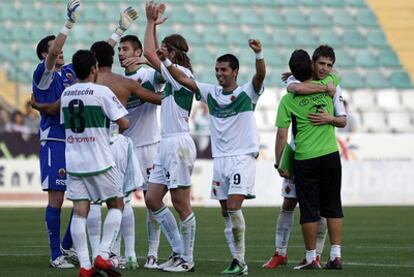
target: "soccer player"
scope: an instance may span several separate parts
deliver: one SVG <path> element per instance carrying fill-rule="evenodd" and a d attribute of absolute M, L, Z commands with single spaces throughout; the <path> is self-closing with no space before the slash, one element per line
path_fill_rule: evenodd
<path fill-rule="evenodd" d="M 98 75 L 96 83 L 109 87 L 115 94 L 123 105 L 127 107 L 128 100 L 132 98 L 137 102 L 151 103 L 151 105 L 158 105 L 162 102 L 160 95 L 143 88 L 139 83 L 135 81 L 112 72 L 112 67 L 114 55 L 114 49 L 108 42 L 102 41 L 93 43 L 91 49 L 96 55 L 98 63 Z M 134 213 L 131 204 L 132 192 L 145 183 L 141 173 L 140 168 L 136 168 L 140 171 L 135 174 L 139 174 L 141 182 L 136 184 L 128 189 L 124 189 L 124 204 L 123 217 L 121 225 L 121 232 L 125 242 L 126 267 L 130 269 L 134 269 L 138 267 L 135 250 L 135 228 Z M 94 207 L 88 217 L 88 227 L 93 227 L 88 229 L 89 235 L 94 238 L 94 242 L 91 241 L 92 246 L 97 244 L 96 239 L 101 236 L 93 230 L 98 230 L 95 218 L 100 218 L 100 209 Z M 119 255 L 120 249 L 120 244 L 118 244 L 119 249 L 115 249 L 114 253 Z M 142 124 L 139 129 L 142 130 Z"/>
<path fill-rule="evenodd" d="M 284 198 L 277 224 L 276 231 L 276 250 L 274 254 L 263 266 L 263 268 L 270 269 L 276 268 L 281 265 L 286 265 L 288 261 L 287 248 L 294 219 L 294 210 L 297 204 L 295 185 L 290 174 L 290 179 L 284 178 L 282 184 L 282 195 Z M 334 109 L 335 116 L 331 116 L 322 110 L 320 112 L 310 114 L 310 120 L 316 124 L 331 124 L 342 129 L 346 124 L 346 112 L 344 108 L 341 89 L 339 85 L 335 88 L 331 89 L 324 85 L 298 81 L 294 76 L 289 74 L 287 81 L 287 90 L 292 93 L 299 94 L 312 94 L 327 90 L 331 96 L 333 93 Z M 325 45 L 321 45 L 314 51 L 312 59 L 313 71 L 313 80 L 322 80 L 331 72 L 335 61 L 335 54 L 332 47 Z M 327 230 L 325 218 L 321 218 L 318 224 L 316 247 L 316 261 L 320 266 L 320 259 L 323 249 Z M 294 139 L 289 144 L 294 147 Z M 276 169 L 279 166 L 275 165 Z"/>
<path fill-rule="evenodd" d="M 237 275 L 248 274 L 248 267 L 245 261 L 245 233 L 246 225 L 241 208 L 245 199 L 254 198 L 254 191 L 256 160 L 259 153 L 259 135 L 254 116 L 254 110 L 257 102 L 263 91 L 263 83 L 266 73 L 261 43 L 257 40 L 249 39 L 249 45 L 256 55 L 256 72 L 251 81 L 241 86 L 237 84 L 239 65 L 238 59 L 232 54 L 223 55 L 217 59 L 215 68 L 218 85 L 199 83 L 179 72 L 167 57 L 165 46 L 157 52 L 163 63 L 163 68 L 167 68 L 169 72 L 164 73 L 172 83 L 176 80 L 180 84 L 196 93 L 196 98 L 202 101 L 208 105 L 211 122 L 211 131 L 213 163 L 212 198 L 219 200 L 225 223 L 225 236 L 233 257 L 232 264 L 221 273 L 231 275 Z"/>
<path fill-rule="evenodd" d="M 295 161 L 294 168 L 297 199 L 299 203 L 301 216 L 300 220 L 306 248 L 306 262 L 300 264 L 294 269 L 317 269 L 321 267 L 316 260 L 316 248 L 317 224 L 321 216 L 326 218 L 331 242 L 331 259 L 325 267 L 331 268 L 333 264 L 339 269 L 341 264 L 340 246 L 342 239 L 342 219 L 343 215 L 340 197 L 341 177 L 341 165 L 335 135 L 334 124 L 324 124 L 312 122 L 312 117 L 317 113 L 325 113 L 330 116 L 332 121 L 337 120 L 333 116 L 333 102 L 328 93 L 321 92 L 317 94 L 305 95 L 296 95 L 289 93 L 284 96 L 279 105 L 276 123 L 278 128 L 275 147 L 276 157 L 276 164 L 279 164 L 282 151 L 286 143 L 288 128 L 291 122 L 294 122 Z M 312 74 L 312 63 L 306 51 L 302 50 L 295 50 L 288 63 L 295 78 L 302 82 L 310 82 Z M 330 74 L 318 83 L 325 85 L 331 80 L 336 86 L 339 82 L 335 74 Z M 278 169 L 280 177 L 289 178 L 289 173 Z"/>
<path fill-rule="evenodd" d="M 146 181 L 143 187 L 144 198 L 146 197 L 148 186 L 148 179 L 154 163 L 154 159 L 160 140 L 160 132 L 157 117 L 157 105 L 147 102 L 140 101 L 136 97 L 132 97 L 128 100 L 127 107 L 128 113 L 127 117 L 130 123 L 130 128 L 127 129 L 124 135 L 128 136 L 133 140 L 135 148 L 134 149 L 140 164 L 142 173 Z M 142 60 L 141 56 L 143 52 L 142 45 L 138 37 L 131 35 L 121 37 L 118 49 L 118 55 L 121 66 L 125 68 L 125 76 L 141 83 L 142 86 L 156 93 L 161 91 L 164 81 L 158 72 L 151 68 L 141 66 Z M 148 237 L 148 250 L 146 262 L 143 268 L 153 269 L 157 269 L 158 250 L 160 239 L 160 228 L 154 217 L 150 209 L 147 209 L 146 225 Z"/>
<path fill-rule="evenodd" d="M 39 155 L 42 185 L 43 190 L 48 192 L 48 204 L 45 217 L 51 252 L 50 266 L 57 268 L 72 268 L 73 266 L 65 257 L 62 253 L 63 252 L 75 258 L 74 251 L 66 251 L 63 249 L 70 249 L 72 245 L 72 240 L 70 234 L 70 223 L 62 242 L 62 249 L 60 246 L 60 223 L 61 209 L 66 188 L 65 144 L 65 132 L 63 126 L 59 122 L 59 116 L 53 116 L 42 113 L 39 131 L 41 146 Z M 36 50 L 38 57 L 41 61 L 33 73 L 33 83 L 32 88 L 34 96 L 40 103 L 51 103 L 59 99 L 65 87 L 71 85 L 76 76 L 72 69 L 71 65 L 64 65 L 64 57 L 62 51 L 63 46 L 69 33 L 76 21 L 76 12 L 80 4 L 80 0 L 69 0 L 67 6 L 67 19 L 61 31 L 57 36 L 48 36 L 42 39 L 38 44 Z"/>
<path fill-rule="evenodd" d="M 114 158 L 111 152 L 107 127 L 107 119 L 115 121 L 122 131 L 128 127 L 128 121 L 125 117 L 127 111 L 110 89 L 104 86 L 95 84 L 98 72 L 96 59 L 93 52 L 86 50 L 79 50 L 73 55 L 72 63 L 79 82 L 64 90 L 61 97 L 60 121 L 64 124 L 66 136 L 66 161 L 68 176 L 68 199 L 73 201 L 74 211 L 71 227 L 73 242 L 80 261 L 80 276 L 94 276 L 97 270 L 105 271 L 109 276 L 122 276 L 112 265 L 109 259 L 111 249 L 118 234 L 122 218 L 123 201 L 122 184 L 122 178 L 115 166 Z M 89 211 L 90 201 L 97 201 L 101 200 L 107 202 L 108 212 L 103 227 L 103 235 L 101 240 L 99 254 L 96 258 L 93 269 L 89 257 L 86 236 L 86 219 Z"/>
<path fill-rule="evenodd" d="M 154 168 L 150 174 L 148 188 L 145 199 L 147 207 L 151 210 L 172 248 L 173 253 L 167 261 L 158 267 L 165 271 L 177 272 L 193 271 L 195 266 L 193 254 L 196 226 L 196 220 L 190 202 L 191 175 L 196 155 L 195 144 L 189 133 L 189 116 L 193 100 L 193 93 L 165 76 L 167 69 L 163 65 L 156 54 L 157 42 L 155 35 L 156 25 L 166 21 L 163 17 L 164 4 L 158 6 L 149 1 L 146 5 L 147 24 L 145 34 L 144 55 L 154 68 L 161 73 L 163 78 L 166 82 L 161 105 L 161 140 L 154 161 Z M 192 78 L 191 63 L 187 53 L 189 49 L 187 42 L 183 37 L 177 34 L 173 34 L 164 38 L 161 44 L 168 49 L 168 56 L 185 75 Z M 172 202 L 180 217 L 180 233 L 173 214 L 168 207 L 163 204 L 163 197 L 170 190 Z"/>

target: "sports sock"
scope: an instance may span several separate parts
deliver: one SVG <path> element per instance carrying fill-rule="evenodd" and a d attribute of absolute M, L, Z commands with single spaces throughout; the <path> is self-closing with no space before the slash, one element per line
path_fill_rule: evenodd
<path fill-rule="evenodd" d="M 122 237 L 121 230 L 118 234 L 116 239 L 114 243 L 112 248 L 111 249 L 111 253 L 117 255 L 117 256 L 121 256 L 121 243 Z M 121 224 L 122 226 L 122 222 L 121 220 Z"/>
<path fill-rule="evenodd" d="M 284 256 L 288 255 L 287 254 L 287 249 L 291 231 L 294 220 L 294 211 L 288 211 L 281 209 L 278 219 L 276 229 L 276 236 L 275 240 L 276 244 L 276 249 L 279 255 Z"/>
<path fill-rule="evenodd" d="M 322 254 L 326 237 L 327 233 L 327 223 L 326 218 L 320 217 L 322 218 L 318 221 L 317 230 L 316 251 L 316 254 L 320 256 Z"/>
<path fill-rule="evenodd" d="M 93 260 L 98 255 L 101 238 L 101 220 L 102 214 L 101 209 L 101 205 L 97 204 L 91 204 L 86 223 L 87 227 L 87 230 L 91 247 Z"/>
<path fill-rule="evenodd" d="M 73 244 L 77 253 L 80 264 L 80 267 L 87 269 L 89 269 L 92 267 L 91 264 L 89 257 L 87 242 L 86 231 L 86 218 L 82 217 L 79 216 L 75 214 L 72 219 L 71 228 L 71 233 L 73 241 Z"/>
<path fill-rule="evenodd" d="M 146 227 L 147 227 L 148 241 L 149 246 L 148 247 L 148 255 L 146 256 L 151 256 L 151 255 L 157 258 L 158 256 L 158 251 L 160 240 L 160 234 L 161 232 L 160 227 L 155 218 L 150 210 L 147 210 Z"/>
<path fill-rule="evenodd" d="M 339 257 L 340 259 L 341 255 L 341 246 L 339 245 L 331 245 L 330 258 L 331 261 L 335 260 L 335 258 Z"/>
<path fill-rule="evenodd" d="M 112 208 L 108 210 L 103 227 L 103 233 L 101 242 L 100 246 L 99 255 L 101 255 L 103 259 L 108 259 L 111 249 L 112 249 L 119 232 L 121 222 L 122 218 L 122 212 L 120 209 Z"/>
<path fill-rule="evenodd" d="M 245 222 L 243 214 L 241 210 L 235 210 L 233 211 L 228 211 L 228 213 L 231 219 L 232 225 L 232 230 L 234 239 L 235 249 L 235 258 L 240 261 L 240 262 L 245 263 L 245 228 L 246 230 Z"/>
<path fill-rule="evenodd" d="M 69 221 L 67 228 L 65 232 L 65 234 L 62 241 L 62 248 L 66 249 L 70 249 L 73 245 L 70 228 L 71 228 L 71 222 L 73 215 L 73 207 L 71 210 Z"/>
<path fill-rule="evenodd" d="M 306 261 L 307 263 L 311 263 L 312 261 L 316 260 L 316 251 L 315 249 L 313 250 L 306 250 Z"/>
<path fill-rule="evenodd" d="M 125 203 L 123 212 L 122 217 L 121 228 L 121 232 L 124 239 L 125 247 L 125 256 L 127 257 L 131 257 L 136 258 L 135 247 L 135 222 L 134 211 L 132 207 L 130 202 L 126 202 L 128 203 Z"/>
<path fill-rule="evenodd" d="M 60 221 L 61 209 L 52 207 L 48 205 L 46 209 L 45 216 L 46 225 L 47 231 L 49 237 L 49 241 L 51 253 L 51 259 L 54 260 L 58 257 L 62 255 L 60 248 Z"/>
<path fill-rule="evenodd" d="M 194 213 L 191 213 L 185 220 L 180 222 L 180 230 L 182 246 L 182 257 L 185 261 L 189 262 L 193 262 L 193 254 L 195 238 L 196 228 L 196 219 Z"/>
<path fill-rule="evenodd" d="M 234 239 L 232 229 L 232 224 L 231 219 L 229 216 L 225 216 L 227 217 L 224 217 L 224 235 L 229 249 L 233 258 L 235 257 L 236 250 L 235 249 Z"/>
<path fill-rule="evenodd" d="M 181 255 L 182 253 L 181 244 L 181 240 L 176 221 L 172 213 L 168 207 L 164 206 L 159 210 L 154 212 L 153 214 L 155 218 L 160 226 L 160 227 L 167 239 L 169 243 L 172 248 L 172 251 L 176 253 Z"/>

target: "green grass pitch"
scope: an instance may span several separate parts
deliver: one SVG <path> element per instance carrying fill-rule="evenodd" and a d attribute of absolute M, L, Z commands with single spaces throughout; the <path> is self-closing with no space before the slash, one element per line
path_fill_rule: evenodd
<path fill-rule="evenodd" d="M 344 263 L 343 271 L 323 271 L 299 272 L 293 270 L 293 266 L 304 257 L 304 249 L 298 221 L 298 211 L 296 211 L 295 225 L 291 237 L 289 248 L 289 265 L 275 270 L 265 270 L 260 267 L 274 252 L 275 226 L 279 208 L 248 208 L 244 209 L 247 226 L 246 240 L 247 244 L 246 253 L 250 276 L 380 276 L 414 276 L 414 207 L 360 207 L 356 208 L 345 208 L 344 231 L 344 238 L 342 254 Z M 44 220 L 44 209 L 29 209 L 0 209 L 0 276 L 77 276 L 79 269 L 69 270 L 62 270 L 52 269 L 48 267 L 49 252 Z M 192 273 L 181 273 L 175 274 L 146 270 L 142 268 L 147 249 L 144 224 L 145 209 L 135 209 L 137 234 L 136 249 L 141 267 L 134 271 L 123 270 L 123 276 L 169 276 L 173 275 L 196 276 L 220 276 L 220 272 L 230 263 L 231 259 L 223 235 L 223 222 L 218 208 L 196 208 L 197 228 L 195 251 L 196 271 Z M 169 255 L 170 250 L 165 239 L 161 239 L 159 258 L 163 259 Z M 322 260 L 326 261 L 329 254 L 329 243 L 327 239 Z M 67 221 L 69 210 L 64 208 L 63 216 L 62 233 Z"/>

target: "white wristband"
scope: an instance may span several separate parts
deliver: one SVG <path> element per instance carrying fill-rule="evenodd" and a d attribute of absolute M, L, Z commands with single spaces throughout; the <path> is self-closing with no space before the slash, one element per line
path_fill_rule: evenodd
<path fill-rule="evenodd" d="M 60 33 L 61 33 L 67 36 L 70 30 L 70 29 L 65 26 L 67 25 L 64 25 L 61 30 Z"/>
<path fill-rule="evenodd" d="M 118 34 L 114 32 L 110 37 L 111 39 L 117 42 L 118 42 L 120 38 L 120 34 L 119 36 Z"/>
<path fill-rule="evenodd" d="M 263 51 L 259 51 L 261 52 L 256 53 L 256 59 L 259 60 L 263 60 L 264 58 Z"/>
<path fill-rule="evenodd" d="M 168 58 L 163 61 L 162 62 L 164 66 L 168 68 L 169 67 L 173 64 L 172 63 Z"/>

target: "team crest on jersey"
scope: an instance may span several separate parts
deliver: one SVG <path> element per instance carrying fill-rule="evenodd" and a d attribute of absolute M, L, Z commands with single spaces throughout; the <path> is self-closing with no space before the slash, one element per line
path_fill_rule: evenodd
<path fill-rule="evenodd" d="M 286 194 L 288 194 L 292 191 L 291 190 L 290 186 L 286 186 L 285 189 Z"/>
<path fill-rule="evenodd" d="M 213 179 L 212 184 L 214 186 L 220 187 L 218 186 L 220 186 L 220 182 L 218 181 L 214 181 Z"/>
<path fill-rule="evenodd" d="M 236 96 L 232 95 L 230 99 L 232 101 L 234 101 L 236 98 Z"/>
<path fill-rule="evenodd" d="M 59 177 L 63 178 L 64 177 L 66 172 L 64 168 L 60 168 L 58 171 Z"/>

